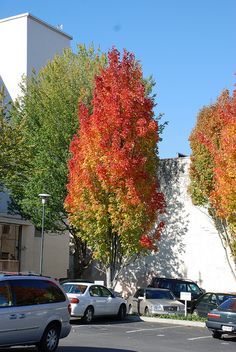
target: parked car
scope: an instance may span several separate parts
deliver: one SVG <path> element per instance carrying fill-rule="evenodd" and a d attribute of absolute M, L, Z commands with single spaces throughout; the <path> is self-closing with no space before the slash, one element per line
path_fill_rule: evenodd
<path fill-rule="evenodd" d="M 153 277 L 149 286 L 149 287 L 160 288 L 169 289 L 174 295 L 181 303 L 184 303 L 184 301 L 180 299 L 180 293 L 183 292 L 187 292 L 191 293 L 191 301 L 188 301 L 188 310 L 189 312 L 193 303 L 193 302 L 205 292 L 203 289 L 198 286 L 196 282 L 186 279 L 177 279 L 171 278 L 157 277 Z"/>
<path fill-rule="evenodd" d="M 229 293 L 223 293 L 207 292 L 201 296 L 195 301 L 193 303 L 191 307 L 190 313 L 193 314 L 203 317 L 206 317 L 208 312 L 209 312 L 213 309 L 216 308 L 222 303 L 229 298 L 236 298 L 236 293 L 233 294 Z"/>
<path fill-rule="evenodd" d="M 208 313 L 207 318 L 206 325 L 208 329 L 212 331 L 212 336 L 215 338 L 221 338 L 222 334 L 236 335 L 236 298 L 230 298 L 225 301 L 217 308 L 213 309 L 212 311 Z"/>
<path fill-rule="evenodd" d="M 47 277 L 32 275 L 2 274 L 0 277 L 0 347 L 7 347 L 19 345 L 36 345 L 41 352 L 54 352 L 58 345 L 59 339 L 67 337 L 71 329 L 70 320 L 70 304 L 66 295 L 54 279 Z"/>
<path fill-rule="evenodd" d="M 111 315 L 116 316 L 120 319 L 124 319 L 126 315 L 127 311 L 127 302 L 122 298 L 114 295 L 109 289 L 102 285 L 86 282 L 74 282 L 72 281 L 61 284 L 66 293 L 70 301 L 71 305 L 71 317 L 77 318 L 80 317 L 84 322 L 89 323 L 93 320 L 93 317 L 98 316 L 107 316 Z"/>
<path fill-rule="evenodd" d="M 139 288 L 134 295 L 128 298 L 128 307 L 129 313 L 137 313 L 141 315 L 147 315 L 174 314 L 185 315 L 185 307 L 182 303 L 177 300 L 171 291 L 166 289 L 146 288 Z"/>

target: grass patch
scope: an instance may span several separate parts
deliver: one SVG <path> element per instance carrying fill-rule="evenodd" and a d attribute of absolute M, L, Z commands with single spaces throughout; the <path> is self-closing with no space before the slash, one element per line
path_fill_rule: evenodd
<path fill-rule="evenodd" d="M 180 320 L 191 321 L 195 321 L 204 322 L 208 319 L 206 318 L 197 316 L 197 315 L 188 314 L 187 316 L 177 315 L 168 315 L 162 314 L 160 315 L 151 315 L 149 316 L 155 317 L 169 319 Z"/>

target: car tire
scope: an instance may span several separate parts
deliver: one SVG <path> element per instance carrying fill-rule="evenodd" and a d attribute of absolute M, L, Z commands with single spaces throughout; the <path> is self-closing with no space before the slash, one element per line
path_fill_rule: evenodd
<path fill-rule="evenodd" d="M 88 306 L 90 307 L 87 307 L 82 318 L 82 320 L 84 323 L 88 323 L 87 324 L 92 322 L 94 315 L 94 310 L 92 306 Z"/>
<path fill-rule="evenodd" d="M 218 331 L 214 330 L 212 332 L 212 337 L 218 339 L 220 339 L 222 335 L 222 333 Z"/>
<path fill-rule="evenodd" d="M 57 349 L 59 341 L 60 335 L 60 329 L 58 325 L 56 324 L 52 324 L 48 325 L 44 332 L 40 342 L 37 344 L 38 350 L 40 352 L 53 352 Z"/>
<path fill-rule="evenodd" d="M 119 309 L 118 314 L 117 316 L 119 320 L 124 320 L 126 316 L 127 312 L 125 304 L 122 304 Z"/>
<path fill-rule="evenodd" d="M 145 307 L 144 314 L 145 316 L 149 316 L 150 314 L 150 312 L 148 307 Z"/>

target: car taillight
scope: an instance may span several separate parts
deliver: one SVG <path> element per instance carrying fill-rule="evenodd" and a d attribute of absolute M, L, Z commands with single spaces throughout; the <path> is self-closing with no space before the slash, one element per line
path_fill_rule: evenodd
<path fill-rule="evenodd" d="M 208 318 L 214 318 L 212 319 L 216 318 L 215 319 L 221 318 L 221 315 L 220 314 L 212 313 L 208 313 L 207 317 L 208 315 Z"/>
<path fill-rule="evenodd" d="M 71 304 L 69 302 L 68 307 L 68 311 L 70 315 L 71 313 Z"/>
<path fill-rule="evenodd" d="M 70 298 L 70 303 L 75 303 L 75 304 L 79 303 L 79 299 L 74 297 Z"/>

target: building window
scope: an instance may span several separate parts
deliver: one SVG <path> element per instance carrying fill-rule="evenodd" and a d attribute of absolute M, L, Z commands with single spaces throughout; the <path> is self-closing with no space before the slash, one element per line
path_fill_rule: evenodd
<path fill-rule="evenodd" d="M 0 259 L 3 260 L 19 260 L 19 225 L 9 224 L 0 224 Z"/>

